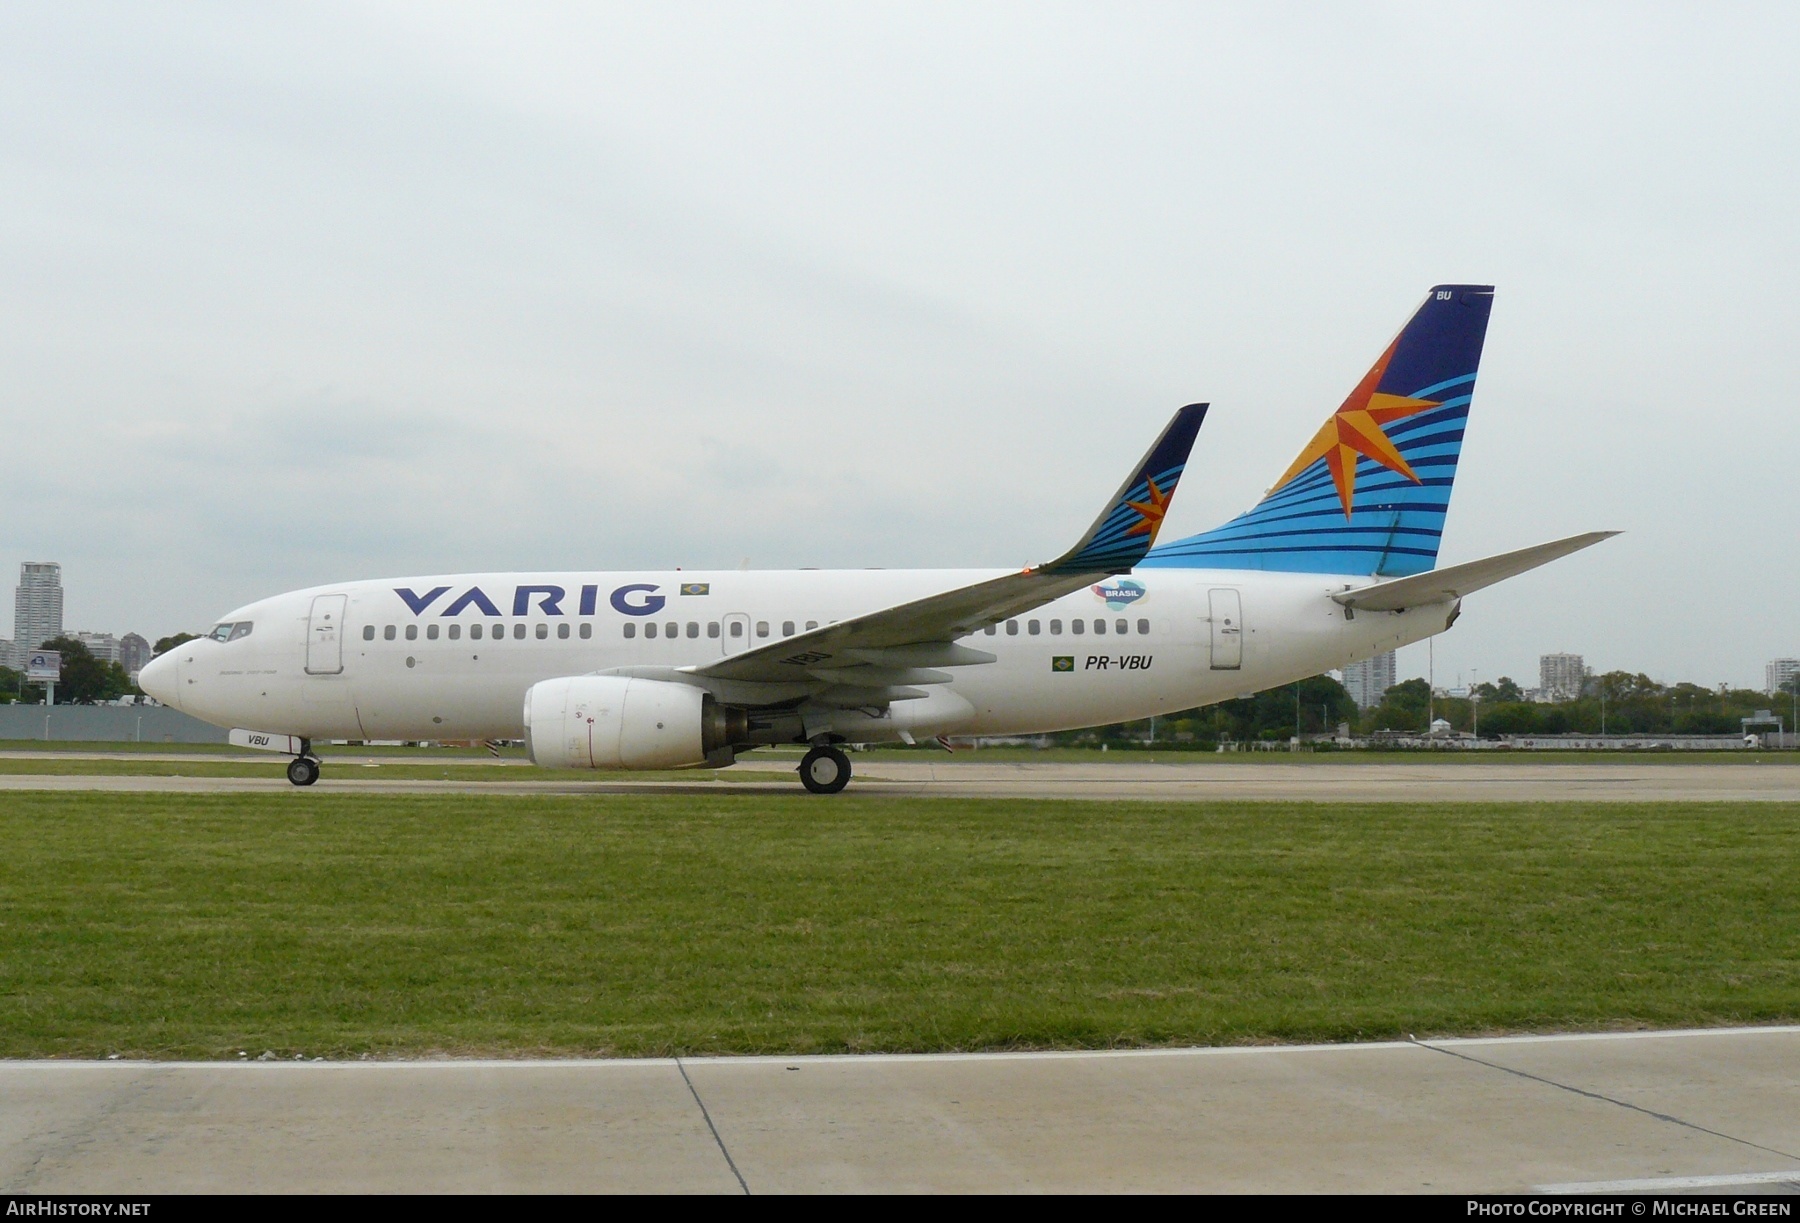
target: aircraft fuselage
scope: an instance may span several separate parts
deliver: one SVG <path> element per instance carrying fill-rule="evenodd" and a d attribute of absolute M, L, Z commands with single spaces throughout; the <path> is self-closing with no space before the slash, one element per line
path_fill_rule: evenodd
<path fill-rule="evenodd" d="M 212 723 L 318 739 L 511 739 L 523 736 L 523 703 L 531 686 L 546 679 L 631 668 L 641 675 L 700 665 L 818 627 L 1001 575 L 1005 570 L 805 570 L 463 574 L 342 583 L 287 593 L 244 606 L 223 619 L 218 634 L 187 643 L 157 660 L 145 686 L 169 703 Z M 894 701 L 886 712 L 843 711 L 836 733 L 845 740 L 873 742 L 914 734 L 995 735 L 1046 732 L 1166 714 L 1268 689 L 1424 638 L 1447 627 L 1453 604 L 1350 614 L 1329 596 L 1371 579 L 1254 571 L 1154 569 L 1107 580 L 961 640 L 996 657 L 992 663 L 959 667 L 921 699 Z"/>

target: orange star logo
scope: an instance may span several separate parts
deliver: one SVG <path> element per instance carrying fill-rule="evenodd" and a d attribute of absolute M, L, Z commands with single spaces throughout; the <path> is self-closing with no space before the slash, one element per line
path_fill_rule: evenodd
<path fill-rule="evenodd" d="M 1322 456 L 1331 474 L 1347 518 L 1352 515 L 1358 455 L 1364 456 L 1418 483 L 1419 478 L 1383 431 L 1382 425 L 1437 406 L 1439 402 L 1380 393 L 1376 391 L 1398 343 L 1397 337 L 1332 417 L 1324 425 L 1270 491 L 1278 491 Z"/>
<path fill-rule="evenodd" d="M 1125 532 L 1126 536 L 1139 535 L 1149 535 L 1153 541 L 1166 515 L 1170 501 L 1170 494 L 1161 493 L 1154 479 L 1146 477 L 1148 500 L 1144 502 L 1129 501 L 1125 503 L 1140 514 L 1140 521 Z"/>

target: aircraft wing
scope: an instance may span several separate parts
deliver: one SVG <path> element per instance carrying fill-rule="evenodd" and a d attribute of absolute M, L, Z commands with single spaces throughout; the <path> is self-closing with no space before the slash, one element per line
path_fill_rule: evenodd
<path fill-rule="evenodd" d="M 1091 527 L 1071 549 L 1052 562 L 838 622 L 701 666 L 680 669 L 695 679 L 819 687 L 838 685 L 866 691 L 869 704 L 926 695 L 907 686 L 948 682 L 952 676 L 930 669 L 994 662 L 994 655 L 956 644 L 957 639 L 1038 607 L 1110 575 L 1129 571 L 1151 548 L 1207 410 L 1205 403 L 1181 408 Z"/>
<path fill-rule="evenodd" d="M 1616 530 L 1587 533 L 1451 567 L 1434 570 L 1333 595 L 1333 599 L 1347 607 L 1359 610 L 1392 611 L 1455 599 L 1530 570 L 1619 534 Z"/>

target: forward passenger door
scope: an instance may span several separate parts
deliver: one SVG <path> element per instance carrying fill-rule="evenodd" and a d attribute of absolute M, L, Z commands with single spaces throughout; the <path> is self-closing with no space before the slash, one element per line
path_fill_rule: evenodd
<path fill-rule="evenodd" d="M 317 595 L 313 600 L 309 617 L 305 672 L 311 675 L 334 675 L 343 673 L 342 648 L 342 626 L 347 603 L 347 594 Z"/>

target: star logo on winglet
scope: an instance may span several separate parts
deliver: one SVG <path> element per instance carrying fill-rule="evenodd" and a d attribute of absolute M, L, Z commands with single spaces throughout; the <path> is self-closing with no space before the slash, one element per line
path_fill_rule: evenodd
<path fill-rule="evenodd" d="M 1383 425 L 1438 406 L 1439 402 L 1376 392 L 1398 343 L 1397 338 L 1271 489 L 1277 492 L 1317 460 L 1324 458 L 1348 519 L 1353 513 L 1357 459 L 1363 456 L 1420 484 L 1420 479 L 1384 432 Z"/>
<path fill-rule="evenodd" d="M 1153 541 L 1168 511 L 1171 495 L 1161 492 L 1153 478 L 1146 477 L 1147 501 L 1126 501 L 1127 505 L 1138 512 L 1141 520 L 1125 531 L 1126 536 L 1149 535 Z"/>

